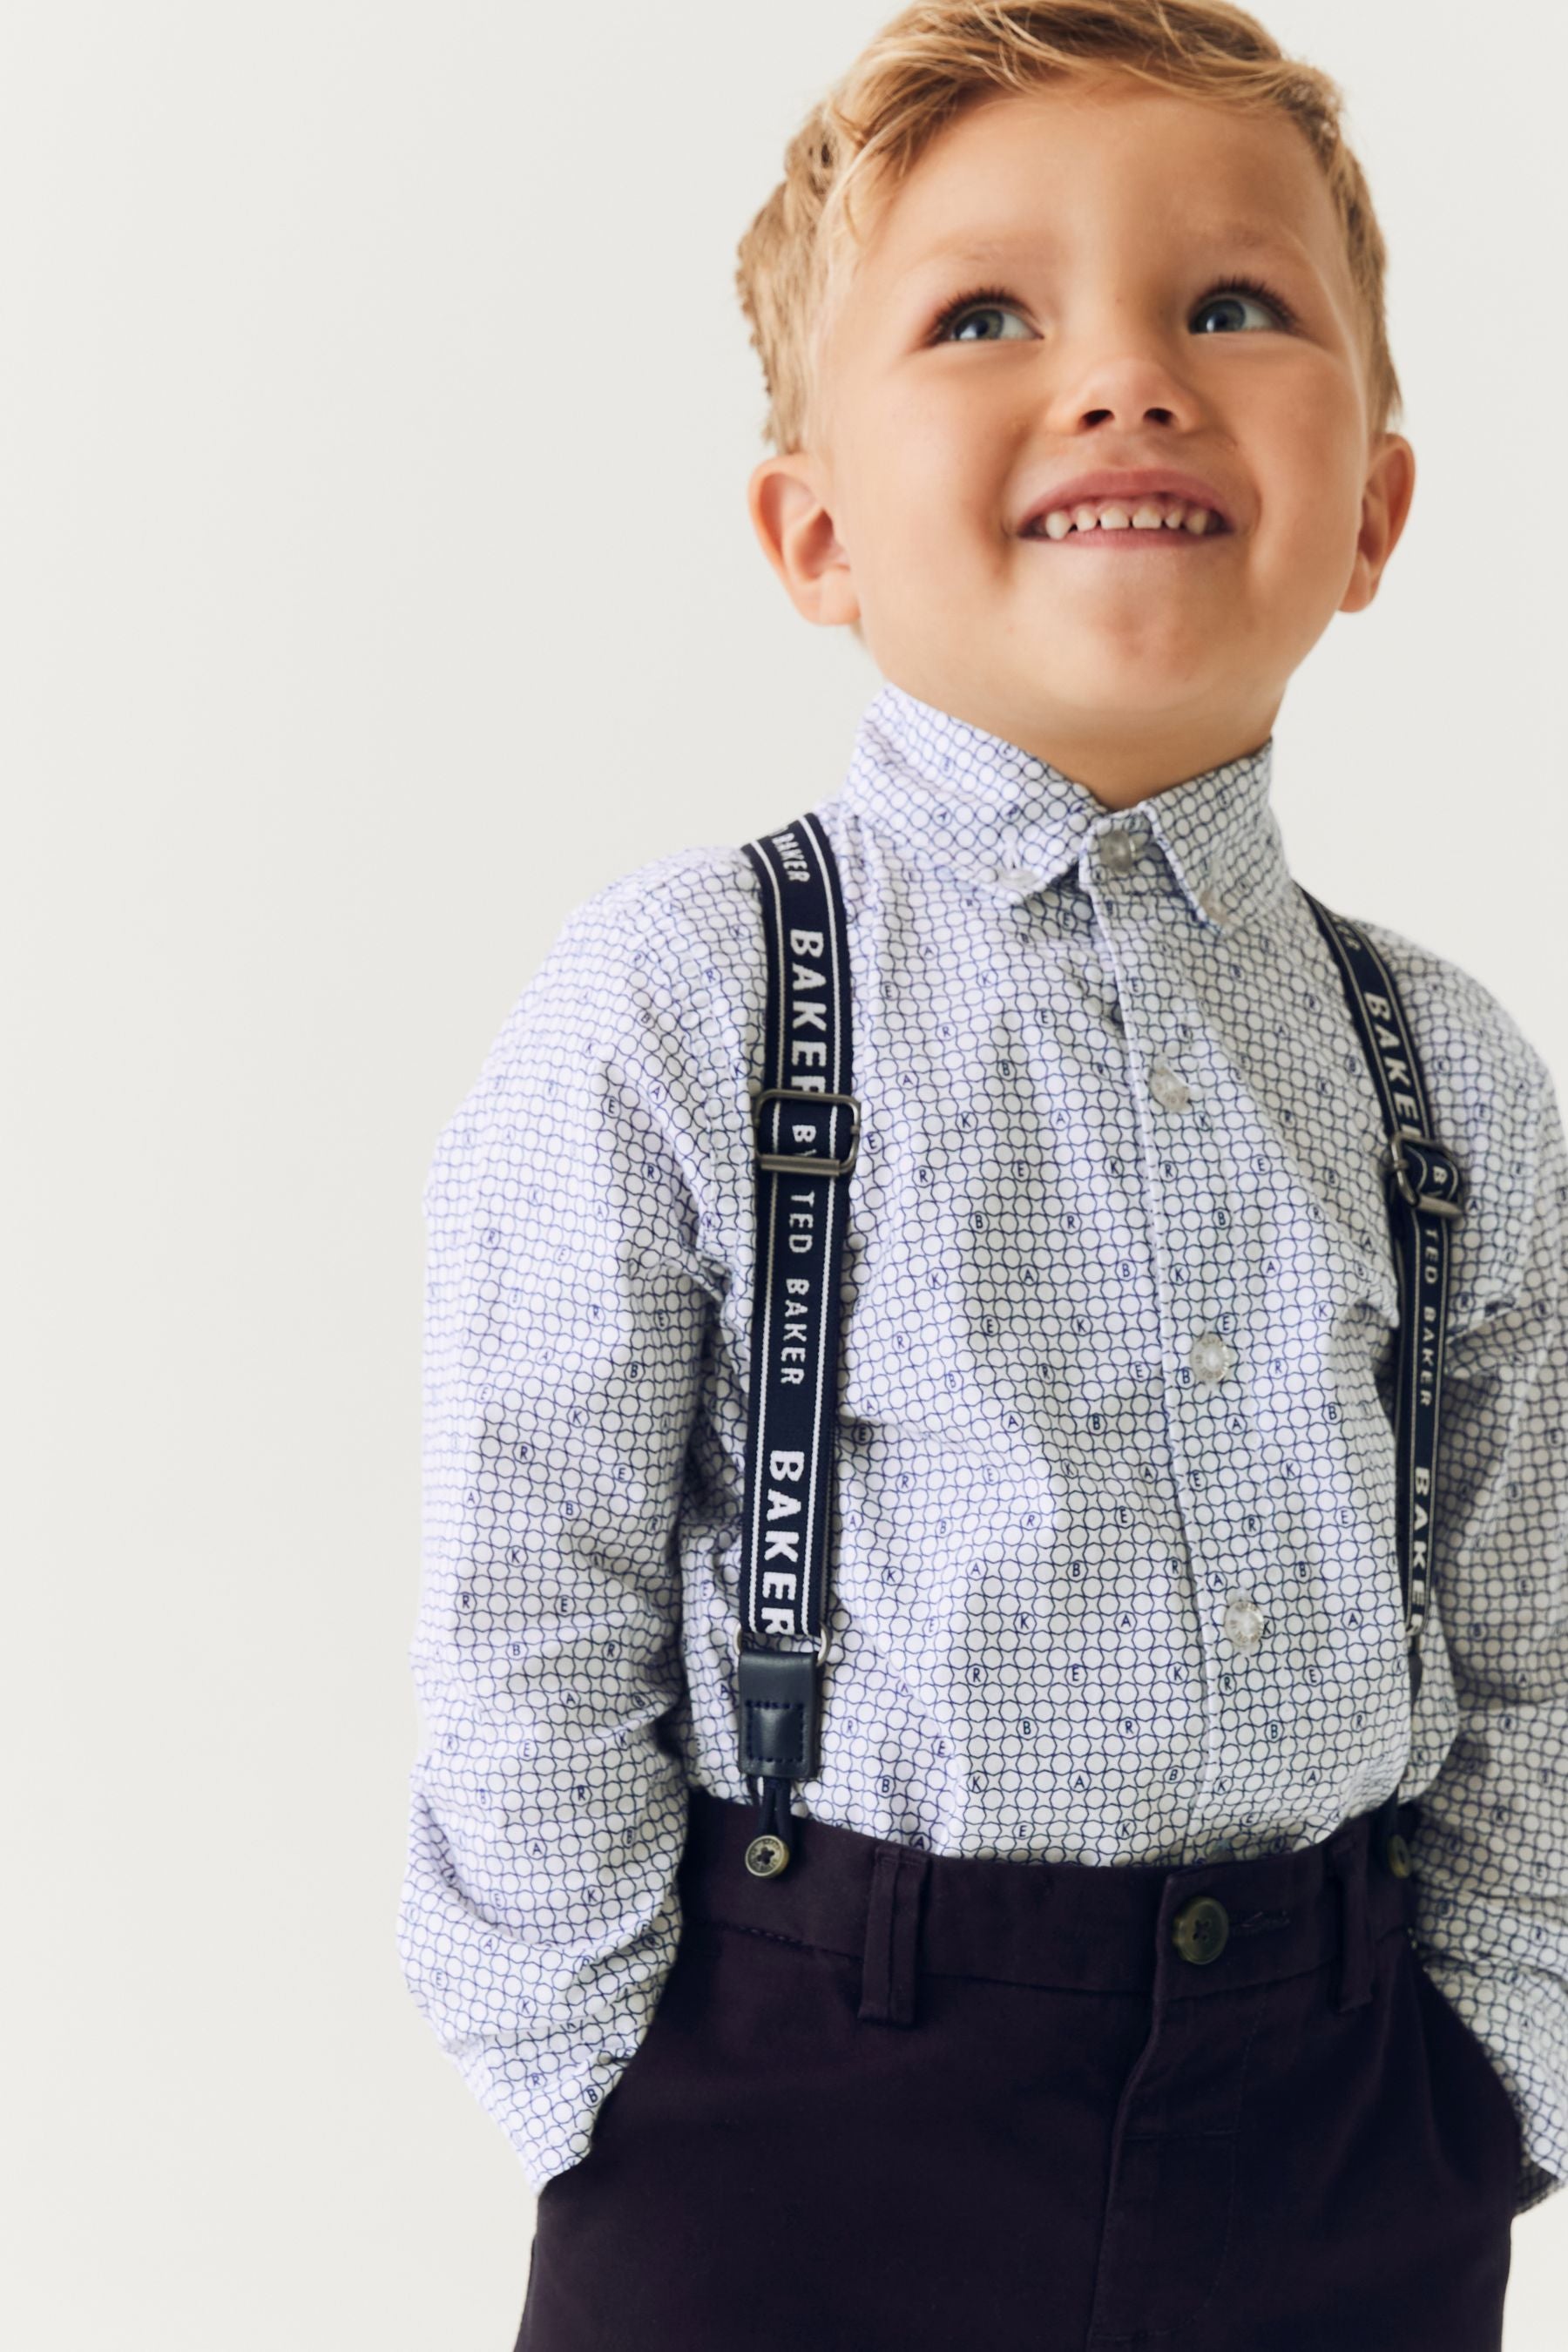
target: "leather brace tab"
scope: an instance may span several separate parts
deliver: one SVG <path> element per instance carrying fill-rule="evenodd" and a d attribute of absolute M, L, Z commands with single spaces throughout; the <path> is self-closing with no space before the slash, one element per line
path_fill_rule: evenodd
<path fill-rule="evenodd" d="M 818 1664 L 814 1652 L 785 1653 L 742 1647 L 738 1657 L 738 1762 L 742 1775 L 798 1780 L 815 1779 L 817 1773 Z"/>

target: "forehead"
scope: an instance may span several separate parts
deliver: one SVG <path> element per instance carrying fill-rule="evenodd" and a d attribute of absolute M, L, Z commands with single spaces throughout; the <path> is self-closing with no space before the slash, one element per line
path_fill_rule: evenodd
<path fill-rule="evenodd" d="M 938 134 L 880 209 L 859 261 L 864 271 L 899 276 L 927 263 L 998 264 L 1072 252 L 1089 259 L 1122 243 L 1152 255 L 1207 242 L 1261 257 L 1269 247 L 1316 266 L 1330 281 L 1345 265 L 1342 231 L 1324 174 L 1301 129 L 1278 110 L 1251 113 L 1125 81 L 1009 93 L 972 103 Z"/>

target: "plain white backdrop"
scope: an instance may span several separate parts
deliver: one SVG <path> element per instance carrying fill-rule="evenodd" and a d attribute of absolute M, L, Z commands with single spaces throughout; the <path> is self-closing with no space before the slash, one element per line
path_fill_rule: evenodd
<path fill-rule="evenodd" d="M 893 8 L 859 0 L 599 2 L 570 11 L 465 0 L 10 0 L 0 32 L 0 578 L 3 582 L 5 1360 L 6 2220 L 0 2334 L 26 2351 L 507 2352 L 523 2296 L 533 2210 L 519 2165 L 412 2007 L 393 1942 L 416 1717 L 405 1657 L 417 1598 L 421 1181 L 433 1140 L 566 912 L 604 882 L 681 844 L 748 838 L 834 789 L 877 677 L 853 639 L 799 622 L 756 546 L 743 504 L 764 398 L 732 288 L 734 251 L 804 108 Z M 1483 978 L 1568 1084 L 1561 507 L 1564 13 L 1543 0 L 1273 0 L 1259 12 L 1283 42 L 1338 75 L 1391 247 L 1391 328 L 1420 476 L 1411 521 L 1372 610 L 1339 618 L 1293 683 L 1277 724 L 1277 803 L 1295 871 L 1331 905 L 1391 923 Z M 1508 2352 L 1549 2352 L 1568 2281 L 1568 2195 L 1517 2224 Z"/>

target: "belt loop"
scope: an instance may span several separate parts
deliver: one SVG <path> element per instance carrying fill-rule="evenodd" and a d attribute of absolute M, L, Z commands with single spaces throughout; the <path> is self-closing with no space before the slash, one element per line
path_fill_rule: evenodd
<path fill-rule="evenodd" d="M 930 1856 L 926 1850 L 895 1843 L 879 1843 L 875 1853 L 867 1914 L 858 2018 L 906 2026 L 914 2023 L 921 1896 L 928 1875 Z"/>
<path fill-rule="evenodd" d="M 1330 1844 L 1327 1857 L 1340 1887 L 1341 1944 L 1338 1985 L 1334 2006 L 1338 2014 L 1363 2005 L 1372 1998 L 1373 1954 L 1367 1885 L 1369 1842 L 1347 1831 Z"/>

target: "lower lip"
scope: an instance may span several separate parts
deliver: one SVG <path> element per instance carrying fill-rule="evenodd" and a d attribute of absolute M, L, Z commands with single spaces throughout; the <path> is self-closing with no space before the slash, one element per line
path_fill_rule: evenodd
<path fill-rule="evenodd" d="M 1089 531 L 1071 530 L 1058 540 L 1041 530 L 1021 532 L 1020 537 L 1026 541 L 1043 543 L 1055 548 L 1101 548 L 1124 552 L 1133 550 L 1143 551 L 1176 547 L 1195 548 L 1226 542 L 1236 534 L 1233 530 L 1209 530 L 1197 534 L 1181 527 L 1162 526 L 1157 530 L 1130 526 L 1108 530 L 1098 527 Z"/>

